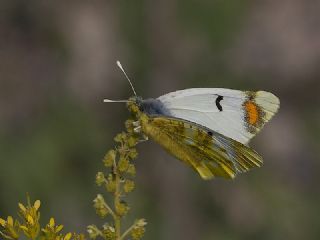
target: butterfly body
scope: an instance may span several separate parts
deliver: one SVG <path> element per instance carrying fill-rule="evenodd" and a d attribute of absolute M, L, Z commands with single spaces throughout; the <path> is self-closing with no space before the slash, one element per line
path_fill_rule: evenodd
<path fill-rule="evenodd" d="M 260 167 L 262 164 L 262 158 L 252 149 L 247 146 L 248 141 L 253 137 L 274 114 L 278 110 L 279 104 L 279 99 L 270 93 L 262 91 L 256 92 L 244 92 L 237 90 L 210 88 L 212 89 L 190 89 L 182 90 L 167 94 L 155 99 L 148 99 L 144 100 L 138 97 L 133 97 L 128 103 L 128 107 L 138 121 L 140 131 L 152 139 L 163 147 L 171 154 L 191 167 L 198 172 L 203 179 L 210 179 L 216 177 L 233 178 L 239 173 L 245 172 L 254 167 Z"/>

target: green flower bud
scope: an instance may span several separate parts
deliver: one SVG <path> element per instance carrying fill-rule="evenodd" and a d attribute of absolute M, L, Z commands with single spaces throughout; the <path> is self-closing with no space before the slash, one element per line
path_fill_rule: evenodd
<path fill-rule="evenodd" d="M 143 227 L 147 225 L 147 224 L 146 220 L 142 218 L 143 219 L 139 219 L 135 221 L 135 225 L 139 227 Z"/>
<path fill-rule="evenodd" d="M 105 167 L 109 167 L 113 166 L 116 156 L 116 151 L 114 150 L 110 150 L 105 156 L 103 160 L 103 162 L 105 166 Z"/>
<path fill-rule="evenodd" d="M 116 187 L 116 183 L 114 179 L 112 174 L 110 173 L 108 176 L 107 181 L 105 185 L 107 191 L 112 193 L 115 192 Z"/>
<path fill-rule="evenodd" d="M 130 119 L 125 122 L 125 126 L 127 130 L 129 133 L 133 133 L 134 131 L 133 120 Z"/>
<path fill-rule="evenodd" d="M 90 239 L 96 239 L 99 235 L 100 237 L 100 233 L 101 233 L 98 228 L 94 225 L 90 225 L 87 227 L 87 231 L 89 235 Z"/>
<path fill-rule="evenodd" d="M 115 142 L 119 142 L 120 143 L 126 139 L 127 135 L 127 134 L 123 132 L 121 133 L 116 135 L 116 137 L 114 139 Z"/>
<path fill-rule="evenodd" d="M 99 187 L 100 186 L 106 181 L 104 174 L 102 172 L 98 172 L 96 175 L 96 183 Z"/>
<path fill-rule="evenodd" d="M 145 228 L 143 227 L 139 228 L 136 228 L 132 229 L 131 234 L 132 239 L 134 240 L 138 240 L 142 238 L 145 232 Z"/>
<path fill-rule="evenodd" d="M 145 227 L 143 227 L 147 224 L 145 220 L 146 219 L 138 219 L 140 220 L 136 220 L 134 228 L 131 231 L 131 236 L 133 240 L 138 240 L 142 238 L 145 232 Z"/>
<path fill-rule="evenodd" d="M 124 187 L 123 185 L 124 192 L 128 193 L 134 190 L 135 184 L 132 180 L 125 180 Z"/>
<path fill-rule="evenodd" d="M 130 163 L 128 162 L 130 161 L 125 158 L 120 158 L 119 162 L 118 163 L 118 170 L 121 172 L 125 172 L 128 168 Z"/>
<path fill-rule="evenodd" d="M 129 166 L 126 172 L 132 176 L 135 176 L 136 174 L 136 170 L 134 165 L 133 164 L 129 164 Z"/>
<path fill-rule="evenodd" d="M 130 136 L 127 141 L 128 145 L 130 148 L 135 146 L 137 143 L 138 142 L 138 138 L 131 136 Z"/>
<path fill-rule="evenodd" d="M 116 238 L 115 228 L 109 225 L 110 224 L 106 224 L 104 225 L 103 226 L 103 234 L 105 237 L 105 239 L 110 240 L 115 240 Z"/>
<path fill-rule="evenodd" d="M 95 208 L 98 215 L 103 218 L 108 215 L 109 212 L 107 208 L 106 209 L 106 204 L 104 199 L 102 195 L 100 194 L 98 194 L 96 198 L 93 200 L 94 204 L 94 208 Z"/>
<path fill-rule="evenodd" d="M 137 151 L 134 147 L 134 149 L 130 149 L 129 156 L 131 159 L 135 159 L 138 155 Z"/>
<path fill-rule="evenodd" d="M 123 216 L 127 214 L 130 208 L 129 207 L 126 202 L 122 201 L 121 202 L 116 204 L 115 207 L 116 211 L 119 216 Z"/>

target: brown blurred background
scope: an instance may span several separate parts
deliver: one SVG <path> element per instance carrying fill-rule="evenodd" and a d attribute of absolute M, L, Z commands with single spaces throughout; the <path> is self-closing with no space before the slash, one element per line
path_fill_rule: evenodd
<path fill-rule="evenodd" d="M 1 0 L 0 6 L 0 217 L 16 212 L 18 201 L 24 201 L 26 191 L 35 199 L 42 199 L 42 221 L 46 223 L 51 215 L 64 224 L 67 231 L 85 231 L 85 226 L 92 223 L 101 224 L 92 207 L 92 200 L 100 189 L 94 186 L 95 173 L 102 169 L 101 158 L 113 146 L 112 137 L 123 129 L 123 124 L 129 115 L 124 104 L 102 104 L 102 98 L 125 99 L 132 95 L 130 86 L 114 62 L 119 59 L 133 80 L 137 92 L 146 98 L 155 97 L 179 89 L 195 87 L 222 87 L 249 90 L 266 90 L 275 93 L 281 100 L 281 111 L 250 144 L 264 157 L 265 163 L 263 167 L 241 175 L 233 181 L 220 180 L 204 181 L 193 171 L 170 156 L 151 141 L 139 145 L 137 188 L 131 196 L 132 217 L 145 217 L 149 222 L 145 239 L 229 239 L 320 239 L 320 173 L 320 124 L 319 96 L 320 84 L 320 2 L 312 0 L 228 1 L 221 0 L 103 1 L 53 1 Z"/>

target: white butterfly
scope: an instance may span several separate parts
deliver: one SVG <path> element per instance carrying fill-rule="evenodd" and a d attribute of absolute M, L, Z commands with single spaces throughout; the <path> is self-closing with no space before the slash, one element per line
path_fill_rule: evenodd
<path fill-rule="evenodd" d="M 118 61 L 118 65 L 127 78 L 136 96 L 128 100 L 120 101 L 105 100 L 105 102 L 127 102 L 130 111 L 136 116 L 136 130 L 143 133 L 164 147 L 167 151 L 193 168 L 205 179 L 210 179 L 216 176 L 231 178 L 235 177 L 237 173 L 246 171 L 253 167 L 261 166 L 262 158 L 252 149 L 247 146 L 248 141 L 259 132 L 278 110 L 280 102 L 278 98 L 271 93 L 263 91 L 243 91 L 219 88 L 194 88 L 168 93 L 156 99 L 143 99 L 137 96 L 131 82 Z"/>

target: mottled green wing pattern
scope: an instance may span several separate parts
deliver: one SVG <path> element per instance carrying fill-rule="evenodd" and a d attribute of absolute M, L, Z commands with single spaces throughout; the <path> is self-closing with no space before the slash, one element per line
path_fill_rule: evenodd
<path fill-rule="evenodd" d="M 141 123 L 143 132 L 166 149 L 170 153 L 176 157 L 189 165 L 197 171 L 203 179 L 210 179 L 215 177 L 234 178 L 237 173 L 245 172 L 254 167 L 260 167 L 262 163 L 262 158 L 252 149 L 234 140 L 197 124 L 180 119 L 163 117 L 164 116 L 152 117 L 145 115 L 141 117 Z"/>

